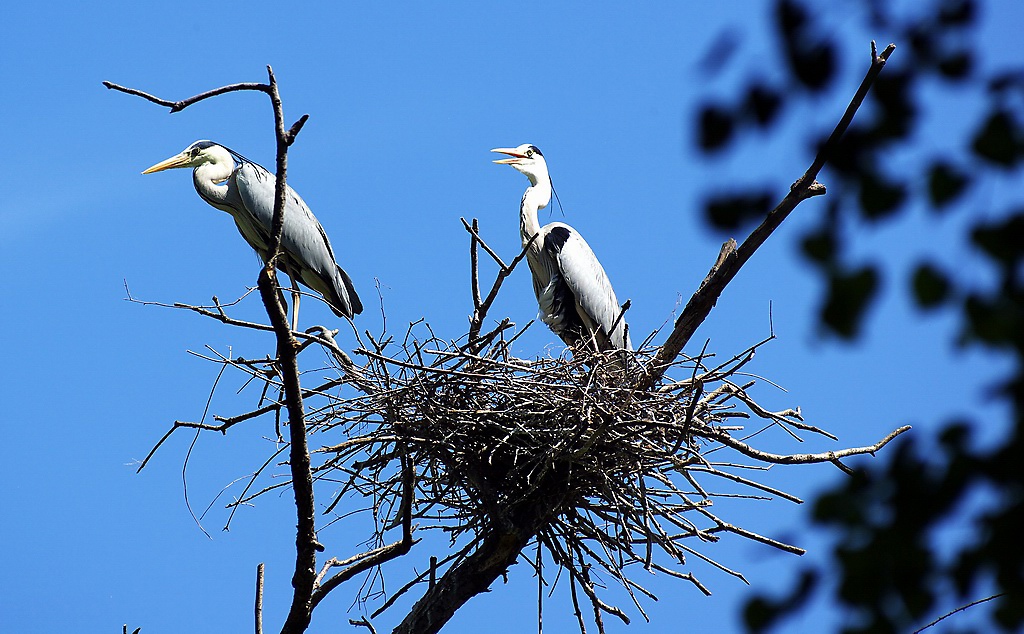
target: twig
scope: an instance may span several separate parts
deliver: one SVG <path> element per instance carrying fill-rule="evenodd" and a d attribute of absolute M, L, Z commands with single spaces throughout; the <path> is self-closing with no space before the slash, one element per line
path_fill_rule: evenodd
<path fill-rule="evenodd" d="M 373 625 L 369 622 L 365 616 L 358 620 L 349 619 L 349 623 L 354 626 L 360 626 L 365 627 L 370 630 L 370 634 L 377 634 L 375 629 Z"/>
<path fill-rule="evenodd" d="M 999 598 L 1005 595 L 1005 593 L 999 593 L 970 603 L 955 609 L 943 615 L 917 630 L 914 631 L 913 634 L 919 634 L 925 630 L 935 625 L 941 621 L 958 613 L 980 604 L 986 602 Z"/>
<path fill-rule="evenodd" d="M 711 430 L 707 432 L 708 437 L 758 460 L 775 464 L 808 464 L 826 462 L 834 462 L 847 456 L 867 454 L 873 454 L 879 450 L 899 435 L 911 429 L 909 425 L 898 428 L 874 445 L 814 454 L 776 454 L 759 450 L 733 438 L 726 433 L 715 430 Z"/>
<path fill-rule="evenodd" d="M 478 232 L 479 230 L 477 221 L 475 218 L 472 226 L 463 218 L 459 218 L 464 227 L 471 235 L 474 243 L 478 243 L 494 260 L 502 271 L 510 269 L 495 251 L 489 247 L 485 241 L 480 236 Z"/>
<path fill-rule="evenodd" d="M 170 108 L 170 113 L 176 113 L 193 104 L 206 99 L 231 92 L 240 91 L 260 91 L 269 95 L 271 87 L 265 84 L 253 83 L 239 83 L 225 86 L 201 93 L 180 101 L 171 101 L 159 98 L 139 90 L 118 85 L 108 81 L 102 81 L 104 86 L 110 89 L 137 96 L 159 105 Z"/>
<path fill-rule="evenodd" d="M 473 227 L 468 224 L 463 217 L 462 222 L 467 231 L 472 235 L 473 244 L 478 243 L 493 257 L 500 267 L 492 287 L 487 296 L 479 305 L 475 305 L 474 312 L 470 320 L 470 327 L 468 335 L 468 343 L 471 351 L 479 347 L 478 337 L 484 320 L 504 281 L 527 254 L 531 246 L 538 236 L 534 235 L 527 243 L 509 265 L 505 265 L 503 261 L 490 248 L 479 235 L 476 230 L 477 224 L 475 219 Z M 475 299 L 479 294 L 479 289 L 476 289 Z"/>
<path fill-rule="evenodd" d="M 402 499 L 401 514 L 402 536 L 400 540 L 389 545 L 356 557 L 352 564 L 315 588 L 311 594 L 311 609 L 316 607 L 333 589 L 362 572 L 408 553 L 414 543 L 412 536 L 412 510 L 414 505 L 415 477 L 415 469 L 408 457 L 402 454 Z"/>
<path fill-rule="evenodd" d="M 256 589 L 255 606 L 255 634 L 263 634 L 263 619 L 262 612 L 263 608 L 264 574 L 264 563 L 260 562 L 257 567 Z"/>
<path fill-rule="evenodd" d="M 482 301 L 479 284 L 478 250 L 477 247 L 479 241 L 478 236 L 479 227 L 477 218 L 473 218 L 471 232 L 470 258 L 471 270 L 471 289 L 474 311 L 478 311 L 481 307 Z M 462 223 L 466 224 L 464 218 Z"/>

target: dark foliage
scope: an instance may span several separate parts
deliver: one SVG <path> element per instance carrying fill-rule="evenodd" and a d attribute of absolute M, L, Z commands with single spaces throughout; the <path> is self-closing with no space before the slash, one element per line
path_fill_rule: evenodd
<path fill-rule="evenodd" d="M 968 223 L 964 242 L 974 258 L 992 273 L 983 281 L 937 265 L 938 258 L 922 257 L 904 283 L 889 286 L 904 290 L 921 310 L 946 311 L 960 321 L 959 345 L 979 346 L 1013 356 L 1019 362 L 992 395 L 1008 404 L 1012 416 L 1003 443 L 980 450 L 971 444 L 971 426 L 996 422 L 961 420 L 944 424 L 933 439 L 904 440 L 898 451 L 883 456 L 816 501 L 814 520 L 835 536 L 832 566 L 806 570 L 793 588 L 750 600 L 744 614 L 750 632 L 765 632 L 783 623 L 787 615 L 805 609 L 813 597 L 829 591 L 848 614 L 844 632 L 910 632 L 959 606 L 999 593 L 999 598 L 970 608 L 987 621 L 984 631 L 1024 629 L 1024 396 L 1024 199 L 1022 195 L 1011 207 L 987 209 L 983 219 Z M 858 235 L 847 230 L 857 219 L 886 224 L 922 208 L 946 215 L 971 212 L 970 194 L 997 178 L 1019 175 L 1024 158 L 1024 67 L 985 69 L 986 44 L 976 27 L 986 3 L 976 0 L 931 0 L 896 11 L 883 0 L 870 0 L 864 30 L 899 45 L 892 67 L 880 76 L 869 98 L 869 108 L 856 119 L 822 178 L 829 188 L 828 207 L 819 224 L 799 240 L 800 252 L 820 275 L 823 287 L 819 318 L 824 331 L 851 341 L 863 332 L 870 306 L 892 274 L 883 253 L 872 263 L 849 263 L 846 254 Z M 826 9 L 807 0 L 776 0 L 774 25 L 788 76 L 784 93 L 767 86 L 760 77 L 737 91 L 738 108 L 728 110 L 731 126 L 727 135 L 719 135 L 714 150 L 720 153 L 741 142 L 754 127 L 768 128 L 782 120 L 781 114 L 802 101 L 819 99 L 835 86 L 838 67 L 858 60 L 842 58 L 816 11 Z M 967 132 L 955 138 L 955 149 L 940 154 L 913 146 L 923 135 L 956 133 L 923 126 L 944 97 L 967 94 L 980 104 L 958 113 Z M 718 192 L 706 194 L 706 218 L 712 226 L 728 229 L 755 218 L 761 187 L 751 184 L 724 197 Z M 972 529 L 960 532 L 951 552 L 940 558 L 932 544 L 939 531 L 953 520 Z"/>

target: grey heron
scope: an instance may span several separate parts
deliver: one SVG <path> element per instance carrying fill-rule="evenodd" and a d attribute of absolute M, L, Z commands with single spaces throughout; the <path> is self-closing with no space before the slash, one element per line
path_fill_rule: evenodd
<path fill-rule="evenodd" d="M 524 144 L 514 148 L 497 148 L 490 151 L 510 156 L 493 162 L 509 165 L 528 177 L 530 184 L 522 198 L 520 208 L 520 233 L 524 249 L 528 244 L 527 261 L 532 273 L 534 291 L 538 301 L 540 319 L 570 347 L 604 350 L 617 349 L 632 350 L 623 315 L 608 277 L 593 251 L 577 231 L 565 223 L 554 222 L 541 227 L 538 220 L 538 211 L 550 203 L 552 187 L 545 159 L 537 146 Z"/>
<path fill-rule="evenodd" d="M 244 239 L 265 262 L 270 258 L 269 248 L 275 197 L 275 176 L 263 167 L 220 145 L 207 140 L 200 140 L 192 144 L 180 153 L 141 172 L 147 174 L 174 168 L 193 168 L 193 183 L 198 194 L 210 205 L 231 215 Z M 287 189 L 282 244 L 281 267 L 294 283 L 299 282 L 320 293 L 337 316 L 350 318 L 362 312 L 363 307 L 348 275 L 337 263 L 327 234 L 299 195 L 289 185 Z M 296 327 L 297 307 L 293 307 L 293 328 Z"/>

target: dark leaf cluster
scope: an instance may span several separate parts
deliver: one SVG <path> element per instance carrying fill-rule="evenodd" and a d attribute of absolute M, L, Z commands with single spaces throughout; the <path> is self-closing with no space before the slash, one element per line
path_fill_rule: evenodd
<path fill-rule="evenodd" d="M 908 442 L 881 464 L 867 468 L 817 501 L 815 519 L 835 534 L 834 571 L 809 570 L 793 588 L 774 597 L 756 597 L 746 608 L 749 629 L 759 632 L 778 626 L 787 614 L 804 609 L 815 594 L 830 586 L 819 581 L 837 573 L 835 600 L 849 610 L 845 632 L 909 632 L 946 611 L 952 598 L 971 603 L 991 587 L 998 596 L 970 608 L 985 613 L 990 629 L 1017 630 L 1024 625 L 1024 553 L 1019 536 L 1024 533 L 1024 452 L 1024 214 L 1018 201 L 964 223 L 966 248 L 985 271 L 984 281 L 963 275 L 939 250 L 912 263 L 905 287 L 908 297 L 922 310 L 951 312 L 960 321 L 959 345 L 979 345 L 1013 356 L 1019 363 L 991 395 L 1008 403 L 1012 422 L 1002 443 L 984 450 L 971 447 L 969 426 L 990 421 L 949 422 L 934 441 Z M 819 319 L 825 330 L 849 341 L 861 334 L 870 307 L 892 274 L 887 253 L 862 263 L 848 261 L 849 244 L 857 238 L 850 229 L 895 221 L 923 208 L 944 216 L 970 212 L 972 197 L 997 178 L 1019 178 L 1024 158 L 1024 66 L 986 70 L 979 61 L 985 49 L 977 25 L 987 3 L 977 0 L 933 0 L 898 9 L 883 0 L 866 2 L 869 30 L 887 32 L 901 47 L 901 66 L 880 76 L 864 114 L 845 135 L 824 176 L 831 196 L 819 224 L 800 239 L 800 251 L 819 273 L 823 288 Z M 779 94 L 773 126 L 783 121 L 778 115 L 817 94 L 826 94 L 841 59 L 815 12 L 823 8 L 802 0 L 777 0 L 775 29 L 793 89 Z M 968 93 L 981 105 L 958 112 L 963 130 L 951 151 L 909 150 L 922 135 L 947 133 L 923 127 L 943 97 Z M 968 527 L 951 546 L 952 554 L 940 558 L 934 544 L 938 532 L 955 520 Z M 707 194 L 706 217 L 711 226 L 724 227 L 720 192 Z M 761 193 L 757 185 L 731 193 L 731 201 L 751 200 Z M 740 141 L 742 129 L 738 126 L 715 148 L 718 152 Z M 982 508 L 971 504 L 980 494 L 998 501 Z M 736 93 L 746 95 L 756 83 L 751 82 Z M 811 137 L 812 151 L 825 142 Z M 824 51 L 816 64 L 811 50 Z M 707 122 L 698 116 L 697 129 Z"/>

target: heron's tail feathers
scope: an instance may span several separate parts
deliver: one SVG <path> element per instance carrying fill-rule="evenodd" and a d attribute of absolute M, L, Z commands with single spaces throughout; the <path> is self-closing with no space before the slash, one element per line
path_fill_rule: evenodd
<path fill-rule="evenodd" d="M 363 306 L 348 275 L 339 267 L 335 264 L 335 270 L 323 274 L 308 268 L 301 269 L 300 274 L 301 282 L 321 294 L 336 316 L 350 318 L 362 312 Z"/>
<path fill-rule="evenodd" d="M 362 303 L 355 291 L 355 287 L 352 283 L 352 280 L 341 266 L 338 266 L 338 273 L 334 280 L 335 294 L 344 299 L 344 301 L 341 305 L 351 307 L 351 314 L 345 315 L 351 317 L 351 316 L 362 312 Z"/>
<path fill-rule="evenodd" d="M 349 317 L 360 314 L 363 310 L 363 306 L 358 296 L 351 279 L 348 275 L 340 266 L 336 266 L 337 273 L 332 280 L 332 292 L 329 301 L 334 312 L 340 316 Z"/>

